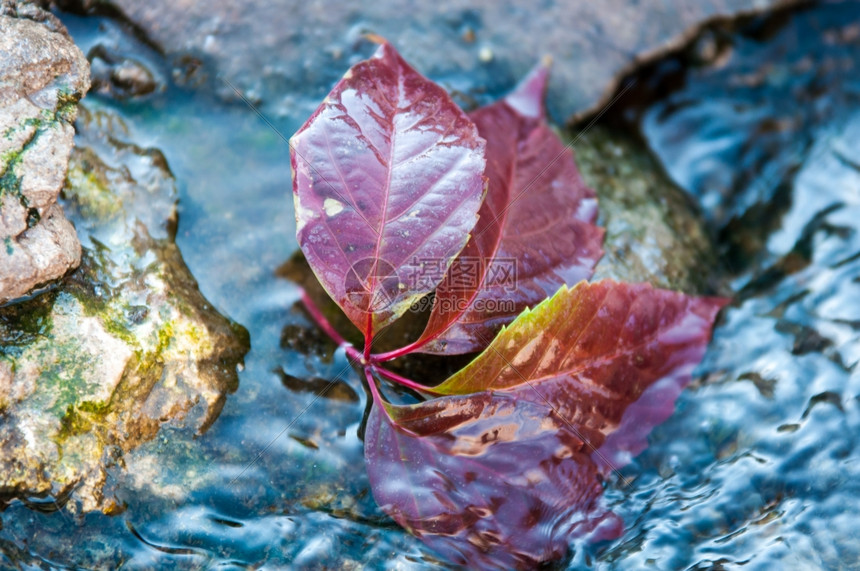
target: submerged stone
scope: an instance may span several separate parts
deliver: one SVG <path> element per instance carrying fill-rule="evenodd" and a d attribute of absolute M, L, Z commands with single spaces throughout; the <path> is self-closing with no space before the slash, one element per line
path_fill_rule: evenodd
<path fill-rule="evenodd" d="M 602 125 L 598 125 L 584 131 L 575 141 L 576 161 L 585 181 L 596 191 L 599 201 L 599 225 L 606 229 L 603 255 L 595 270 L 593 280 L 608 278 L 629 282 L 647 282 L 657 287 L 693 294 L 713 294 L 718 289 L 719 263 L 713 244 L 700 211 L 689 197 L 667 177 L 643 144 L 625 132 Z"/>
<path fill-rule="evenodd" d="M 78 145 L 72 153 L 64 204 L 84 243 L 82 266 L 51 290 L 35 298 L 0 308 L 0 492 L 5 498 L 49 495 L 76 498 L 82 511 L 118 509 L 115 500 L 103 491 L 110 466 L 122 467 L 124 454 L 154 437 L 165 423 L 202 432 L 217 418 L 228 394 L 238 386 L 237 369 L 249 347 L 247 331 L 216 312 L 200 293 L 173 240 L 176 218 L 176 188 L 162 153 L 130 143 L 124 122 L 110 113 L 82 108 L 78 123 Z"/>
<path fill-rule="evenodd" d="M 139 98 L 166 89 L 163 81 L 148 67 L 147 63 L 126 55 L 119 50 L 117 46 L 100 44 L 91 49 L 86 55 L 91 65 L 92 73 L 93 91 L 108 96 L 118 99 Z"/>
<path fill-rule="evenodd" d="M 89 89 L 89 66 L 81 51 L 75 46 L 64 27 L 54 16 L 28 2 L 6 1 L 0 4 L 0 304 L 23 295 L 36 286 L 56 279 L 80 263 L 81 249 L 73 227 L 65 218 L 56 198 L 63 186 L 70 152 L 73 144 L 76 103 Z"/>

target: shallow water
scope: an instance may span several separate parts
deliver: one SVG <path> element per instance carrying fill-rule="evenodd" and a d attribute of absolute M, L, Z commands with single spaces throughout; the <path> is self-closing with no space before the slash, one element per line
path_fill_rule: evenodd
<path fill-rule="evenodd" d="M 306 342 L 304 352 L 282 346 L 282 329 L 308 322 L 291 308 L 298 295 L 295 286 L 275 276 L 275 269 L 297 250 L 291 200 L 288 146 L 244 105 L 227 105 L 203 91 L 186 91 L 169 84 L 165 91 L 142 101 L 121 103 L 99 95 L 87 97 L 87 106 L 116 109 L 130 125 L 132 141 L 163 150 L 180 190 L 178 244 L 204 295 L 224 314 L 245 325 L 252 336 L 252 349 L 246 357 L 238 391 L 232 395 L 215 425 L 200 438 L 178 428 L 164 430 L 162 435 L 127 455 L 127 469 L 113 472 L 110 486 L 127 507 L 122 515 L 111 517 L 95 514 L 78 517 L 72 501 L 61 511 L 52 500 L 39 500 L 29 508 L 17 501 L 0 515 L 0 565 L 58 565 L 110 566 L 122 563 L 129 568 L 204 568 L 215 564 L 239 568 L 265 562 L 340 566 L 418 556 L 417 542 L 401 533 L 388 533 L 396 526 L 381 514 L 371 498 L 363 465 L 363 446 L 357 435 L 366 399 L 360 380 L 340 352 L 332 358 L 330 345 Z M 145 62 L 163 79 L 171 76 L 160 57 L 108 19 L 62 16 L 83 52 L 100 43 Z M 276 129 L 289 136 L 305 118 L 298 116 L 279 122 Z M 315 397 L 321 388 L 304 379 L 340 379 L 323 397 Z M 303 381 L 281 382 L 285 373 Z"/>
<path fill-rule="evenodd" d="M 631 526 L 623 538 L 600 557 L 623 568 L 735 567 L 754 568 L 855 568 L 860 566 L 860 545 L 856 542 L 860 411 L 860 195 L 860 69 L 860 7 L 854 2 L 802 12 L 777 25 L 755 21 L 726 37 L 714 36 L 723 44 L 714 64 L 690 69 L 682 87 L 641 114 L 643 134 L 674 180 L 700 200 L 719 237 L 736 301 L 725 314 L 702 368 L 700 386 L 683 394 L 672 419 L 654 432 L 651 447 L 627 474 L 636 480 L 626 491 L 615 487 L 610 493 Z M 670 76 L 678 61 L 666 63 L 650 80 Z"/>
<path fill-rule="evenodd" d="M 860 423 L 860 234 L 860 69 L 860 6 L 848 3 L 745 24 L 737 30 L 714 29 L 704 40 L 718 48 L 710 63 L 693 65 L 693 56 L 668 59 L 640 83 L 677 86 L 651 105 L 630 108 L 632 118 L 673 179 L 702 203 L 721 247 L 735 303 L 725 314 L 695 386 L 681 395 L 675 415 L 652 434 L 651 445 L 605 492 L 612 509 L 625 520 L 626 533 L 610 545 L 575 546 L 569 568 L 770 568 L 860 568 L 860 546 L 854 538 L 860 494 L 857 436 Z M 317 341 L 301 313 L 292 309 L 298 291 L 274 271 L 296 251 L 287 144 L 245 106 L 225 104 L 202 89 L 191 91 L 176 88 L 162 59 L 108 19 L 62 16 L 83 51 L 100 42 L 144 60 L 168 85 L 163 92 L 125 104 L 102 96 L 87 97 L 87 105 L 115 108 L 129 123 L 134 141 L 162 149 L 177 179 L 181 198 L 177 241 L 204 294 L 219 310 L 249 329 L 252 344 L 237 390 L 212 428 L 200 437 L 174 427 L 127 456 L 127 470 L 113 471 L 111 487 L 127 507 L 120 516 L 76 515 L 72 501 L 59 511 L 53 501 L 16 502 L 0 514 L 0 565 L 25 568 L 123 565 L 133 568 L 364 567 L 422 568 L 435 565 L 433 555 L 380 512 L 370 494 L 358 432 L 368 398 L 359 377 L 329 344 Z M 274 124 L 287 137 L 301 124 L 315 102 L 306 101 Z M 339 381 L 319 398 L 331 378 Z"/>

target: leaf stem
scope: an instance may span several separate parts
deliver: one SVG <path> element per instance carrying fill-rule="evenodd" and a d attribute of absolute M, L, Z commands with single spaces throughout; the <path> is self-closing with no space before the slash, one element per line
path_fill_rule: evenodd
<path fill-rule="evenodd" d="M 369 385 L 374 402 L 378 405 L 384 407 L 384 400 L 381 395 L 377 386 L 370 367 L 364 367 L 364 371 L 366 379 Z"/>
<path fill-rule="evenodd" d="M 349 343 L 340 346 L 344 348 L 346 356 L 356 362 L 361 363 L 363 358 L 362 353 Z"/>
<path fill-rule="evenodd" d="M 366 379 L 370 388 L 372 396 L 374 402 L 374 406 L 380 407 L 383 413 L 392 427 L 414 438 L 420 438 L 420 435 L 402 426 L 393 418 L 389 408 L 394 406 L 386 402 L 379 389 L 373 376 L 371 367 L 365 367 L 364 370 Z"/>
<path fill-rule="evenodd" d="M 300 299 L 302 303 L 314 322 L 338 345 L 345 348 L 347 356 L 357 361 L 362 361 L 362 354 L 350 343 L 342 336 L 341 336 L 325 317 L 319 307 L 313 301 L 304 289 L 300 287 Z"/>
<path fill-rule="evenodd" d="M 417 391 L 434 395 L 439 395 L 433 388 L 422 385 L 412 380 L 397 374 L 387 369 L 380 367 L 373 367 L 374 370 L 380 375 L 388 380 Z"/>
<path fill-rule="evenodd" d="M 342 337 L 325 317 L 320 309 L 313 301 L 303 288 L 299 288 L 301 301 L 313 320 L 335 343 L 344 348 L 348 357 L 364 365 L 365 374 L 369 376 L 371 368 L 388 380 L 414 390 L 433 395 L 438 394 L 433 389 L 381 367 L 372 367 L 367 365 L 382 362 L 377 360 L 378 356 L 370 354 L 370 344 L 367 344 L 363 353 Z M 397 353 L 392 359 L 412 351 L 413 344 L 382 355 Z M 371 382 L 372 390 L 378 395 Z"/>
<path fill-rule="evenodd" d="M 370 362 L 370 354 L 373 341 L 373 317 L 372 312 L 368 310 L 367 315 L 367 322 L 364 332 L 364 348 L 362 360 L 362 364 L 366 364 Z"/>
<path fill-rule="evenodd" d="M 381 363 L 395 359 L 413 352 L 435 338 L 435 336 L 423 340 L 415 341 L 403 347 L 383 353 L 373 354 L 369 356 L 369 361 L 373 363 Z"/>

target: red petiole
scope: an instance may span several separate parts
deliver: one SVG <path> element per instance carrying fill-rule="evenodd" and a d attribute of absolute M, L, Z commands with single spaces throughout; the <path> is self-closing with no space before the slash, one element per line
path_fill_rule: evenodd
<path fill-rule="evenodd" d="M 336 343 L 345 350 L 347 357 L 362 364 L 365 368 L 368 375 L 370 369 L 374 370 L 382 377 L 390 381 L 420 392 L 433 395 L 437 394 L 433 389 L 397 374 L 379 365 L 384 362 L 410 353 L 417 347 L 414 343 L 393 351 L 374 355 L 370 353 L 371 343 L 367 342 L 363 352 L 358 350 L 341 335 L 337 331 L 326 318 L 321 310 L 313 301 L 304 289 L 300 289 L 300 300 L 313 321 Z"/>

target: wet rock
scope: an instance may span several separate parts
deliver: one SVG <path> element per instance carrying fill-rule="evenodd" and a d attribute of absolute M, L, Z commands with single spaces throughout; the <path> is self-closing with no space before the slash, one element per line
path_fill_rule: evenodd
<path fill-rule="evenodd" d="M 298 115 L 304 118 L 350 65 L 373 49 L 363 38 L 368 31 L 388 38 L 415 67 L 455 91 L 480 98 L 484 89 L 495 94 L 508 90 L 542 57 L 549 54 L 559 62 L 551 84 L 550 107 L 561 119 L 599 107 L 614 90 L 613 79 L 639 62 L 680 45 L 693 36 L 703 21 L 795 4 L 795 0 L 718 0 L 705 2 L 617 0 L 594 2 L 565 0 L 526 7 L 515 1 L 448 0 L 416 3 L 406 0 L 388 0 L 372 3 L 277 1 L 188 2 L 119 0 L 63 0 L 59 5 L 79 10 L 90 9 L 122 14 L 173 59 L 177 78 L 194 84 L 202 81 L 201 75 L 223 75 L 251 100 L 264 103 L 270 113 L 284 115 L 294 113 L 297 101 L 303 106 Z M 219 82 L 213 86 L 229 98 L 235 97 L 231 88 Z"/>
<path fill-rule="evenodd" d="M 314 394 L 318 394 L 326 398 L 347 402 L 353 402 L 357 403 L 360 399 L 353 389 L 345 382 L 339 379 L 331 380 L 319 377 L 307 379 L 298 378 L 285 372 L 282 367 L 274 371 L 278 376 L 285 387 L 291 391 L 302 392 L 309 392 Z"/>
<path fill-rule="evenodd" d="M 40 222 L 14 239 L 7 235 L 0 246 L 0 258 L 3 264 L 0 270 L 0 302 L 23 295 L 34 285 L 47 282 L 66 272 L 69 268 L 77 266 L 80 262 L 81 248 L 73 226 L 65 217 L 59 204 L 53 204 L 47 210 L 44 215 L 40 215 Z"/>
<path fill-rule="evenodd" d="M 121 52 L 118 46 L 108 46 L 100 43 L 88 52 L 87 57 L 91 65 L 93 90 L 101 94 L 111 96 L 118 99 L 124 99 L 145 96 L 157 91 L 163 91 L 166 86 L 157 73 L 151 69 L 149 62 L 141 61 L 137 58 Z"/>
<path fill-rule="evenodd" d="M 603 257 L 596 268 L 593 279 L 611 278 L 631 282 L 648 282 L 657 287 L 677 290 L 693 294 L 713 294 L 718 287 L 719 266 L 714 248 L 700 212 L 688 196 L 669 179 L 652 158 L 643 144 L 620 130 L 598 125 L 584 131 L 575 141 L 576 160 L 585 181 L 597 192 L 599 200 L 599 224 L 606 229 Z"/>
<path fill-rule="evenodd" d="M 58 19 L 30 3 L 5 0 L 0 6 L 0 304 L 25 294 L 34 287 L 59 277 L 80 263 L 80 247 L 73 228 L 56 202 L 65 178 L 69 155 L 73 144 L 76 103 L 89 89 L 89 65 Z"/>
<path fill-rule="evenodd" d="M 163 424 L 204 432 L 219 414 L 228 393 L 238 387 L 237 369 L 249 347 L 247 332 L 216 312 L 199 292 L 174 243 L 176 188 L 162 153 L 130 143 L 124 122 L 107 112 L 80 109 L 78 144 L 71 156 L 64 206 L 80 232 L 84 247 L 81 267 L 48 293 L 0 309 L 0 492 L 5 498 L 44 495 L 59 497 L 71 494 L 83 512 L 98 509 L 111 513 L 122 508 L 104 489 L 109 470 L 122 470 L 124 454 L 157 435 Z"/>

